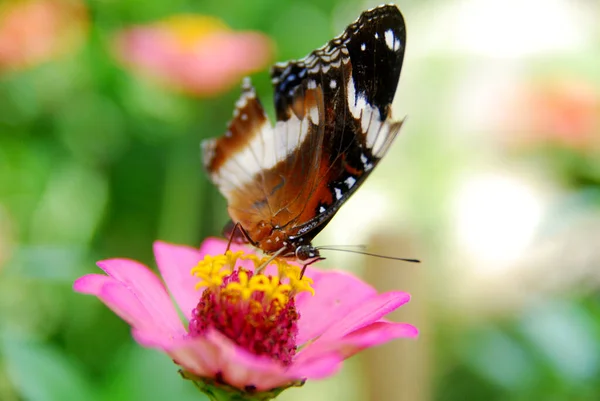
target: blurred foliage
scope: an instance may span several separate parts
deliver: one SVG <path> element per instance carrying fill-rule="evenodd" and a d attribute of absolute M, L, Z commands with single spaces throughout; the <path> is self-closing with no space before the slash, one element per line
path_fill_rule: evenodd
<path fill-rule="evenodd" d="M 72 293 L 71 288 L 74 278 L 93 271 L 96 259 L 120 256 L 132 258 L 153 266 L 151 243 L 156 239 L 196 245 L 208 235 L 218 235 L 226 218 L 225 202 L 204 176 L 199 157 L 199 141 L 222 133 L 231 115 L 238 89 L 213 98 L 196 99 L 169 91 L 123 69 L 114 58 L 109 44 L 117 30 L 184 12 L 218 16 L 235 30 L 256 30 L 268 34 L 277 45 L 277 61 L 301 57 L 337 33 L 365 7 L 364 2 L 333 0 L 288 1 L 207 0 L 193 1 L 89 0 L 86 4 L 89 21 L 85 41 L 71 52 L 26 69 L 9 71 L 0 75 L 0 401 L 196 400 L 201 398 L 193 387 L 178 377 L 175 366 L 164 356 L 133 344 L 127 326 L 94 298 Z M 459 311 L 448 316 L 443 308 L 434 318 L 435 367 L 431 384 L 435 400 L 568 400 L 591 401 L 600 399 L 600 299 L 596 293 L 568 293 L 535 302 L 508 316 L 478 320 L 461 319 Z M 553 178 L 577 194 L 596 194 L 592 203 L 599 204 L 600 166 L 595 152 L 591 158 L 576 149 L 552 145 L 548 148 L 541 146 L 533 152 L 520 150 L 520 157 L 542 159 L 553 167 Z M 413 131 L 421 163 L 428 165 L 460 163 L 461 155 L 432 133 L 444 120 L 429 114 L 422 132 Z M 429 85 L 420 89 L 434 97 L 437 89 L 460 62 L 436 58 L 420 81 Z M 449 185 L 441 178 L 440 182 L 416 183 L 422 192 L 414 195 L 422 205 L 440 204 L 440 193 L 429 188 Z M 269 74 L 265 71 L 252 77 L 265 106 L 272 112 Z M 431 229 L 441 208 L 421 215 L 421 224 Z M 408 2 L 407 9 L 420 9 L 416 2 Z M 426 114 L 429 99 L 420 98 Z M 433 174 L 447 173 L 442 166 Z"/>

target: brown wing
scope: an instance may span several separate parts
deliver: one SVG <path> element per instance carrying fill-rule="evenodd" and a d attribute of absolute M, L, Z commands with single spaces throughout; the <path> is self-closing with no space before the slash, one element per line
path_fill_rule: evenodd
<path fill-rule="evenodd" d="M 288 208 L 307 196 L 313 187 L 317 176 L 315 172 L 320 166 L 320 153 L 313 150 L 321 148 L 323 137 L 324 115 L 324 100 L 321 88 L 305 86 L 297 89 L 293 104 L 294 115 L 284 122 L 278 121 L 275 126 L 271 125 L 262 107 L 250 82 L 246 80 L 232 120 L 225 135 L 221 138 L 204 141 L 202 145 L 204 163 L 212 181 L 217 185 L 228 202 L 228 210 L 233 222 L 239 222 L 250 235 L 260 236 L 260 227 L 266 223 L 273 225 L 288 223 L 294 212 Z"/>

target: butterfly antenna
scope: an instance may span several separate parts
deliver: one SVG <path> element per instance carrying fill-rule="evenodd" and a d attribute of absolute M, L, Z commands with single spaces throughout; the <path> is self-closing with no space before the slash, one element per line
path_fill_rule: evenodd
<path fill-rule="evenodd" d="M 314 247 L 317 249 L 321 249 L 334 250 L 332 249 L 340 250 L 344 250 L 349 248 L 351 249 L 355 249 L 366 250 L 367 246 L 363 244 L 359 244 L 355 245 L 326 245 Z"/>
<path fill-rule="evenodd" d="M 334 251 L 345 252 L 364 255 L 379 258 L 392 260 L 403 261 L 413 263 L 421 263 L 419 259 L 402 258 L 390 256 L 381 255 L 367 252 L 348 249 L 342 249 L 338 247 L 332 247 L 326 246 L 328 247 L 320 247 L 317 249 L 321 250 Z"/>

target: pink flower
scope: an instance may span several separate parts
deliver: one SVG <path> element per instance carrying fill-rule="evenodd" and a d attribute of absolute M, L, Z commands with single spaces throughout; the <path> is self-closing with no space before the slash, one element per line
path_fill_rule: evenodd
<path fill-rule="evenodd" d="M 25 1 L 10 1 L 0 5 L 0 70 L 8 70 L 22 68 L 37 64 L 53 58 L 65 52 L 74 50 L 82 41 L 87 31 L 88 20 L 86 9 L 79 0 L 27 0 Z"/>
<path fill-rule="evenodd" d="M 225 256 L 226 241 L 210 238 L 203 243 L 200 250 L 161 242 L 155 242 L 154 252 L 162 277 L 189 325 L 182 323 L 162 281 L 146 267 L 135 261 L 124 259 L 111 259 L 98 262 L 98 266 L 108 275 L 90 274 L 80 278 L 74 284 L 75 291 L 94 295 L 132 326 L 133 336 L 141 345 L 161 349 L 183 368 L 184 375 L 216 381 L 246 391 L 264 391 L 287 386 L 300 380 L 324 378 L 335 373 L 345 359 L 359 351 L 401 337 L 417 337 L 417 329 L 409 324 L 390 322 L 383 317 L 408 301 L 410 296 L 403 292 L 377 293 L 375 289 L 350 274 L 337 271 L 322 271 L 308 267 L 303 279 L 299 279 L 300 266 L 276 259 L 260 272 L 255 266 L 263 266 L 266 258 L 262 259 L 235 246 Z"/>
<path fill-rule="evenodd" d="M 231 88 L 246 74 L 263 69 L 270 61 L 272 53 L 272 44 L 268 37 L 256 32 L 232 32 L 221 20 L 205 16 L 179 15 L 153 24 L 130 28 L 119 33 L 115 41 L 117 56 L 125 65 L 136 71 L 153 78 L 168 86 L 194 95 L 207 96 L 218 94 Z"/>
<path fill-rule="evenodd" d="M 592 148 L 597 148 L 600 144 L 598 133 L 600 129 L 600 94 L 593 84 L 582 79 L 565 78 L 544 81 L 540 83 L 526 87 L 513 102 L 516 107 L 509 112 L 512 130 L 521 135 L 514 140 L 519 145 L 542 145 L 553 144 L 577 150 L 588 150 Z"/>

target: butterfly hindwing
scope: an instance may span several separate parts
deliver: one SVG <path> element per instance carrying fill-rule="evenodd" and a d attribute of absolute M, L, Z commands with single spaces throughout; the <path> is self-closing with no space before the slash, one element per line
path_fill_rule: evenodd
<path fill-rule="evenodd" d="M 319 168 L 319 154 L 310 150 L 319 147 L 324 135 L 320 134 L 323 128 L 324 102 L 321 89 L 316 87 L 305 87 L 295 99 L 296 113 L 284 122 L 279 120 L 274 126 L 269 122 L 250 82 L 246 80 L 227 132 L 223 137 L 204 141 L 202 145 L 204 164 L 211 178 L 226 198 L 228 203 L 228 211 L 233 221 L 238 222 L 248 231 L 253 231 L 248 227 L 256 227 L 265 221 L 289 221 L 293 212 L 286 205 L 308 196 L 307 178 L 316 177 L 313 170 Z"/>

